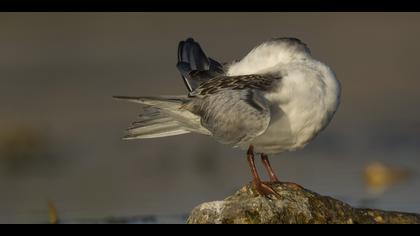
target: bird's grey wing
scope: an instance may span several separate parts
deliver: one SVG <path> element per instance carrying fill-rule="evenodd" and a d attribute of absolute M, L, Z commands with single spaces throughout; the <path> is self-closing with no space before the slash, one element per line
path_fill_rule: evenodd
<path fill-rule="evenodd" d="M 198 87 L 193 91 L 189 93 L 189 97 L 201 97 L 211 95 L 219 92 L 225 90 L 242 90 L 253 89 L 265 92 L 269 90 L 282 78 L 280 75 L 264 74 L 265 75 L 249 74 L 251 75 L 229 76 L 218 76 L 204 82 Z"/>
<path fill-rule="evenodd" d="M 202 84 L 194 91 L 190 93 L 191 101 L 188 105 L 188 109 L 201 117 L 201 122 L 202 126 L 209 130 L 215 138 L 221 143 L 237 145 L 248 142 L 265 131 L 270 122 L 270 102 L 264 97 L 264 93 L 272 88 L 279 77 L 267 75 L 245 75 L 243 76 L 221 76 L 210 80 Z"/>
<path fill-rule="evenodd" d="M 178 60 L 177 67 L 181 74 L 185 84 L 187 88 L 190 92 L 196 89 L 201 83 L 219 75 L 225 74 L 224 67 L 220 63 L 206 55 L 198 43 L 191 38 L 188 39 L 179 43 L 178 50 Z"/>

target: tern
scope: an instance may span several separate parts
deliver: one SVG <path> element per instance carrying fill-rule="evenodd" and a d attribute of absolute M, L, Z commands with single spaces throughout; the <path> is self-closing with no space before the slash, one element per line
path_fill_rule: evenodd
<path fill-rule="evenodd" d="M 221 143 L 245 150 L 248 163 L 251 170 L 253 184 L 258 193 L 267 197 L 277 194 L 270 184 L 279 181 L 270 164 L 268 155 L 297 150 L 303 148 L 321 132 L 329 124 L 337 110 L 340 103 L 341 86 L 332 69 L 325 64 L 313 58 L 307 45 L 297 38 L 274 38 L 264 42 L 254 48 L 244 58 L 228 63 L 220 63 L 206 55 L 199 44 L 191 37 L 179 43 L 177 67 L 188 90 L 188 94 L 172 96 L 113 96 L 117 99 L 142 104 L 143 109 L 139 119 L 127 131 L 126 140 L 164 137 L 189 133 L 195 133 L 209 136 Z M 259 154 L 271 182 L 263 182 L 258 174 L 254 160 L 254 153 Z"/>

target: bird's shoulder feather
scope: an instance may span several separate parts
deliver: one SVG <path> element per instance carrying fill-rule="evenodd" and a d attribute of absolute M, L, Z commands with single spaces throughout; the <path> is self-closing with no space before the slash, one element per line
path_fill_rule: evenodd
<path fill-rule="evenodd" d="M 272 85 L 274 81 L 282 79 L 280 75 L 266 74 L 262 75 L 256 74 L 249 74 L 251 75 L 227 76 L 218 76 L 204 82 L 199 85 L 199 87 L 190 93 L 190 96 L 204 96 L 214 94 L 224 90 L 234 90 L 255 89 L 259 90 L 264 91 L 268 90 Z"/>

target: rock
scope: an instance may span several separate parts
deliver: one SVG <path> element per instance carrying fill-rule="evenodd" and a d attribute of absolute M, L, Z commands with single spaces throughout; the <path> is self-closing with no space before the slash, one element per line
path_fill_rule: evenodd
<path fill-rule="evenodd" d="M 194 208 L 186 221 L 190 224 L 296 224 L 379 224 L 420 223 L 420 214 L 403 213 L 369 209 L 360 209 L 354 208 L 345 203 L 330 197 L 322 196 L 293 183 L 277 183 L 269 185 L 279 193 L 280 199 L 261 197 L 254 189 L 252 184 L 248 184 L 235 193 L 224 200 L 204 203 Z"/>

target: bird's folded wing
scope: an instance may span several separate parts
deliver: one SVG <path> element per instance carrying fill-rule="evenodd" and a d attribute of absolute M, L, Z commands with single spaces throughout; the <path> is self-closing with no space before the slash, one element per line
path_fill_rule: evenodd
<path fill-rule="evenodd" d="M 223 143 L 238 145 L 242 143 L 248 142 L 265 131 L 270 123 L 270 103 L 263 95 L 265 91 L 270 89 L 274 81 L 280 79 L 274 76 L 254 75 L 246 75 L 242 76 L 221 76 L 210 80 L 202 84 L 194 91 L 189 94 L 193 98 L 188 109 L 201 117 L 201 124 L 212 133 L 216 140 Z"/>
<path fill-rule="evenodd" d="M 273 86 L 275 82 L 281 79 L 281 76 L 273 75 L 269 74 L 265 75 L 249 74 L 251 75 L 229 76 L 218 76 L 211 79 L 200 84 L 200 86 L 188 94 L 193 97 L 195 96 L 197 97 L 209 95 L 217 93 L 223 90 L 242 90 L 253 89 L 263 91 L 267 91 Z"/>

